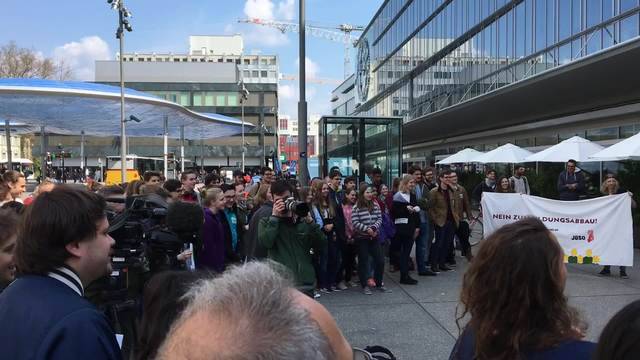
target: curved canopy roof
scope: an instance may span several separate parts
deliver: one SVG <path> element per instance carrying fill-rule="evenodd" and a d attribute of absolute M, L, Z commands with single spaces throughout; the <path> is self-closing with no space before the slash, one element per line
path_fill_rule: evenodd
<path fill-rule="evenodd" d="M 103 136 L 120 136 L 120 88 L 108 85 L 71 81 L 59 81 L 35 79 L 5 79 L 0 79 L 0 119 L 8 119 L 13 123 L 19 123 L 33 126 L 32 132 L 39 131 L 39 127 L 44 125 L 47 132 L 66 134 L 79 134 L 83 130 L 86 135 Z M 216 114 L 194 112 L 178 104 L 138 91 L 125 88 L 125 119 L 132 115 L 141 120 L 140 122 L 128 121 L 126 125 L 126 136 L 144 137 L 162 136 L 164 127 L 164 117 L 168 119 L 170 137 L 178 137 L 182 125 L 185 129 L 185 138 L 194 139 L 223 137 L 241 133 L 242 120 Z M 254 126 L 245 122 L 245 131 Z"/>

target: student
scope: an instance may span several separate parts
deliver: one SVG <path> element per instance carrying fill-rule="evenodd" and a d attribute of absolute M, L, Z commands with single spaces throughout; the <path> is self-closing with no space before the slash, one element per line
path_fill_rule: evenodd
<path fill-rule="evenodd" d="M 453 350 L 450 359 L 470 360 L 501 359 L 590 359 L 596 344 L 580 340 L 585 336 L 586 326 L 575 309 L 570 306 L 564 292 L 567 275 L 563 251 L 555 237 L 539 219 L 531 217 L 501 227 L 486 239 L 464 276 L 461 295 L 462 311 L 457 320 L 458 324 L 466 316 L 470 317 Z"/>

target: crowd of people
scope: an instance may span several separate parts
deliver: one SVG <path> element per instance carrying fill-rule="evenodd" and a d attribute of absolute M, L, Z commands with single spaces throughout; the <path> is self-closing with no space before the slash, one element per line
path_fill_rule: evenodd
<path fill-rule="evenodd" d="M 564 291 L 566 279 L 563 252 L 554 236 L 536 219 L 525 219 L 500 229 L 485 240 L 474 257 L 468 239 L 472 196 L 509 187 L 529 194 L 530 188 L 523 169 L 496 182 L 496 171 L 488 171 L 486 180 L 469 195 L 454 171 L 412 166 L 406 175 L 384 185 L 380 168 L 372 171 L 370 184 L 342 175 L 338 168 L 331 169 L 327 177 L 314 179 L 308 184 L 278 178 L 271 168 L 263 168 L 258 182 L 237 169 L 229 181 L 214 173 L 203 176 L 193 171 L 182 172 L 179 180 L 165 179 L 158 172 L 146 172 L 140 180 L 120 185 L 103 186 L 91 181 L 82 190 L 44 180 L 24 202 L 25 180 L 18 171 L 5 172 L 0 183 L 0 319 L 0 347 L 7 358 L 77 358 L 120 359 L 122 355 L 113 330 L 105 315 L 85 298 L 85 290 L 93 282 L 112 273 L 112 248 L 114 244 L 108 220 L 126 211 L 140 196 L 166 203 L 168 210 L 163 228 L 185 241 L 183 250 L 147 282 L 142 295 L 140 325 L 132 357 L 139 359 L 210 358 L 214 354 L 221 359 L 353 359 L 354 352 L 328 311 L 313 299 L 357 287 L 365 295 L 391 293 L 384 280 L 386 256 L 393 271 L 400 271 L 400 283 L 413 286 L 419 282 L 412 275 L 431 277 L 456 269 L 455 237 L 460 243 L 461 254 L 471 264 L 464 277 L 461 299 L 463 311 L 458 320 L 461 334 L 451 354 L 452 359 L 568 358 L 587 359 L 596 354 L 598 359 L 629 359 L 639 352 L 637 338 L 640 315 L 637 303 L 625 308 L 604 331 L 599 345 L 582 340 L 586 327 L 576 310 L 569 306 Z M 612 175 L 603 183 L 603 194 L 619 193 L 619 186 Z M 577 190 L 575 173 L 560 175 L 568 192 Z"/>

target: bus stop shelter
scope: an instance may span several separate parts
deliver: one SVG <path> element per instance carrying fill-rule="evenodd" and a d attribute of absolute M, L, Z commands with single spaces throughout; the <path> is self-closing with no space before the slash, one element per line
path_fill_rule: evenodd
<path fill-rule="evenodd" d="M 7 141 L 7 162 L 11 162 L 11 154 L 10 133 L 12 128 L 17 127 L 21 133 L 41 133 L 42 149 L 44 149 L 45 133 L 82 136 L 81 154 L 83 150 L 84 136 L 120 136 L 120 118 L 121 96 L 119 87 L 93 83 L 70 81 L 57 81 L 37 79 L 6 79 L 0 79 L 0 121 L 4 120 L 4 128 Z M 177 104 L 140 91 L 124 89 L 126 137 L 164 137 L 165 151 L 164 150 L 165 172 L 167 171 L 167 145 L 169 137 L 181 139 L 181 152 L 184 153 L 184 139 L 209 139 L 240 134 L 244 125 L 246 132 L 254 126 L 237 119 L 217 114 L 199 113 Z M 43 164 L 46 153 L 42 150 Z"/>
<path fill-rule="evenodd" d="M 359 182 L 365 181 L 370 182 L 372 169 L 378 168 L 381 170 L 384 184 L 391 184 L 393 178 L 401 175 L 402 155 L 402 117 L 372 117 L 324 116 L 319 121 L 320 149 L 319 153 L 320 172 L 321 176 L 327 176 L 331 168 L 338 167 L 344 176 L 355 176 Z"/>

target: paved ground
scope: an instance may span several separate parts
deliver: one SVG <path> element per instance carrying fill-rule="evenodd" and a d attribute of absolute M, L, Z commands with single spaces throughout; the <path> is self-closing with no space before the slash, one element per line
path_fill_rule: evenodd
<path fill-rule="evenodd" d="M 465 259 L 458 259 L 458 267 L 455 272 L 441 274 L 436 277 L 414 277 L 419 280 L 418 286 L 399 285 L 399 273 L 385 273 L 385 285 L 393 290 L 392 294 L 375 293 L 370 296 L 362 295 L 358 288 L 322 296 L 319 301 L 326 306 L 333 315 L 352 346 L 361 347 L 374 344 L 383 345 L 389 348 L 402 360 L 419 359 L 447 359 L 458 334 L 455 318 L 462 278 L 466 265 Z M 631 279 L 622 280 L 618 276 L 617 267 L 612 268 L 613 277 L 602 277 L 597 274 L 600 268 L 592 265 L 569 265 L 568 270 L 568 281 L 566 291 L 571 303 L 579 309 L 590 325 L 588 339 L 596 341 L 602 329 L 610 318 L 625 305 L 640 298 L 640 269 L 636 268 L 627 269 Z M 640 260 L 640 252 L 636 251 L 635 258 Z"/>

